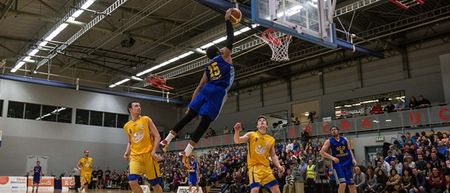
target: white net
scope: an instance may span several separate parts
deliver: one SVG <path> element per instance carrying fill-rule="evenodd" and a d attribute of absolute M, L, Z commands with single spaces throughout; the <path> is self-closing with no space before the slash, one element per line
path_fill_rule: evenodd
<path fill-rule="evenodd" d="M 267 44 L 269 45 L 272 51 L 272 55 L 271 60 L 274 61 L 281 62 L 285 61 L 289 61 L 288 49 L 290 44 L 292 40 L 292 36 L 290 35 L 283 34 L 278 32 L 274 32 L 274 31 L 270 29 L 268 30 L 267 30 L 262 33 L 260 38 Z"/>

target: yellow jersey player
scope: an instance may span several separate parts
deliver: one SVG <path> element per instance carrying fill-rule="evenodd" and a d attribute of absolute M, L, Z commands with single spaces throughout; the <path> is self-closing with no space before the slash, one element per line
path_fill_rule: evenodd
<path fill-rule="evenodd" d="M 130 186 L 133 193 L 142 193 L 143 191 L 138 182 L 139 176 L 144 178 L 143 174 L 149 181 L 155 193 L 162 193 L 162 189 L 160 185 L 161 181 L 161 177 L 158 161 L 162 160 L 162 157 L 156 154 L 156 149 L 158 149 L 160 138 L 158 131 L 152 120 L 147 116 L 141 116 L 141 110 L 140 103 L 133 101 L 128 104 L 128 110 L 131 116 L 131 120 L 126 123 L 124 127 L 124 130 L 128 137 L 128 144 L 124 155 L 124 159 L 129 160 L 129 175 L 128 177 Z"/>
<path fill-rule="evenodd" d="M 77 165 L 80 170 L 81 176 L 81 192 L 86 192 L 91 181 L 92 174 L 93 162 L 94 161 L 92 157 L 89 157 L 89 151 L 87 150 L 84 151 L 84 156 L 79 160 Z"/>
<path fill-rule="evenodd" d="M 248 143 L 247 159 L 248 171 L 251 193 L 258 193 L 261 187 L 269 188 L 272 193 L 280 193 L 278 182 L 274 176 L 270 167 L 269 156 L 272 158 L 273 163 L 280 173 L 284 173 L 284 167 L 280 165 L 280 163 L 274 149 L 275 139 L 271 136 L 267 134 L 268 125 L 266 116 L 259 116 L 257 120 L 257 131 L 253 132 L 249 132 L 242 136 L 241 137 L 239 133 L 242 128 L 240 123 L 236 123 L 234 127 L 235 132 L 234 135 L 234 142 L 238 144 L 241 143 Z"/>

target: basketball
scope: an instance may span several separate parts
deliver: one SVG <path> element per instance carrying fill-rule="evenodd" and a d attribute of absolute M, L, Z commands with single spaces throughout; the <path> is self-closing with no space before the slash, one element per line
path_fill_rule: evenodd
<path fill-rule="evenodd" d="M 237 24 L 241 21 L 242 15 L 241 11 L 240 10 L 236 8 L 232 8 L 231 11 L 230 22 L 233 24 Z"/>

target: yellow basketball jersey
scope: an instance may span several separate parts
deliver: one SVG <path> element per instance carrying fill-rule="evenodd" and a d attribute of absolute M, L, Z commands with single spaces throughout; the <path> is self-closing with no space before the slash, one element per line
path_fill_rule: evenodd
<path fill-rule="evenodd" d="M 270 167 L 269 159 L 268 158 L 270 154 L 270 149 L 273 148 L 273 147 L 275 143 L 275 139 L 271 136 L 267 134 L 261 134 L 261 133 L 257 131 L 255 132 L 250 132 L 249 136 L 248 147 L 247 159 L 248 165 L 249 168 L 256 165 L 263 165 L 269 167 Z"/>
<path fill-rule="evenodd" d="M 92 170 L 93 158 L 91 157 L 81 157 L 79 161 L 81 167 L 80 171 L 84 173 L 85 172 L 92 172 Z"/>
<path fill-rule="evenodd" d="M 154 137 L 151 134 L 149 128 L 148 117 L 146 116 L 141 116 L 135 121 L 131 120 L 126 123 L 124 127 L 124 132 L 128 135 L 131 145 L 130 144 L 131 155 L 138 155 L 151 152 L 153 148 Z"/>

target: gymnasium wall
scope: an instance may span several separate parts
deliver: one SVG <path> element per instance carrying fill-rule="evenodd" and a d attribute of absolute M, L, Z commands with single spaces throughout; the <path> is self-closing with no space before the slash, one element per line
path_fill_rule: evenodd
<path fill-rule="evenodd" d="M 409 61 L 409 71 L 405 69 L 402 63 L 402 57 L 399 53 L 394 56 L 383 59 L 361 60 L 361 65 L 356 61 L 346 67 L 331 70 L 323 72 L 323 87 L 321 84 L 321 77 L 315 73 L 308 72 L 291 78 L 292 94 L 292 101 L 289 101 L 288 83 L 285 81 L 274 81 L 263 85 L 263 97 L 260 96 L 261 90 L 260 86 L 256 86 L 252 88 L 246 88 L 234 93 L 229 93 L 228 100 L 222 110 L 222 114 L 212 125 L 220 133 L 225 126 L 232 127 L 236 121 L 242 121 L 247 128 L 255 128 L 254 119 L 260 114 L 287 110 L 290 116 L 290 109 L 292 104 L 317 100 L 320 104 L 320 117 L 334 116 L 334 103 L 338 101 L 360 97 L 373 95 L 393 91 L 404 90 L 408 101 L 410 96 L 415 96 L 422 95 L 433 103 L 445 102 L 443 90 L 443 84 L 439 56 L 450 53 L 450 43 L 442 43 L 442 39 L 433 41 L 425 42 L 419 46 L 415 45 L 407 48 L 407 57 Z M 292 66 L 292 70 L 300 68 L 302 64 Z M 361 70 L 361 75 L 357 72 Z"/>
<path fill-rule="evenodd" d="M 134 99 L 129 98 L 53 87 L 38 85 L 6 80 L 0 80 L 0 99 L 4 99 L 3 115 L 0 119 L 0 128 L 3 132 L 2 144 L 0 148 L 0 175 L 25 175 L 26 155 L 44 155 L 49 156 L 48 165 L 49 171 L 57 175 L 76 166 L 77 161 L 81 156 L 83 150 L 88 149 L 96 160 L 94 165 L 105 169 L 107 165 L 112 169 L 125 169 L 128 165 L 122 158 L 127 142 L 123 129 L 75 124 L 75 112 L 77 108 L 97 111 L 127 114 L 127 103 Z M 11 118 L 7 118 L 7 108 L 9 100 L 31 103 L 69 107 L 73 108 L 72 115 L 72 124 Z M 137 100 L 141 102 L 144 115 L 149 115 L 154 121 L 159 130 L 170 127 L 177 118 L 179 110 L 172 104 Z"/>

